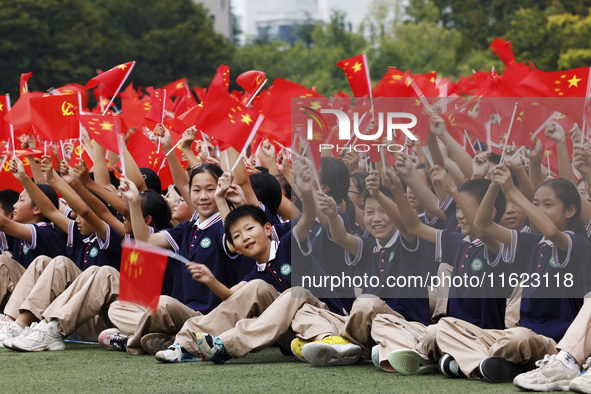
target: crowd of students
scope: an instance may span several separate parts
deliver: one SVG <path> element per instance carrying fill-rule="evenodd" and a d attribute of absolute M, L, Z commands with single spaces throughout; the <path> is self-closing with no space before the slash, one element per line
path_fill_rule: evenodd
<path fill-rule="evenodd" d="M 4 348 L 19 351 L 66 350 L 65 338 L 96 341 L 107 348 L 134 354 L 153 354 L 159 362 L 221 362 L 275 345 L 300 360 L 318 366 L 350 365 L 369 359 L 380 370 L 408 375 L 440 372 L 451 378 L 481 379 L 488 382 L 511 382 L 523 389 L 591 392 L 591 375 L 585 374 L 591 349 L 587 334 L 591 321 L 591 304 L 583 301 L 587 287 L 588 233 L 584 225 L 591 222 L 591 198 L 586 186 L 591 180 L 591 146 L 578 144 L 582 136 L 575 130 L 568 133 L 553 121 L 546 126 L 545 134 L 560 146 L 570 137 L 576 144 L 571 159 L 566 149 L 558 149 L 560 166 L 560 175 L 543 179 L 541 142 L 534 140 L 524 155 L 516 154 L 516 147 L 507 147 L 504 161 L 490 151 L 471 156 L 449 135 L 441 118 L 433 114 L 429 120 L 429 159 L 416 142 L 397 155 L 394 167 L 384 160 L 365 167 L 358 152 L 342 150 L 341 157 L 322 157 L 318 171 L 307 158 L 266 141 L 245 161 L 232 148 L 220 153 L 201 141 L 193 151 L 194 129 L 185 131 L 181 147 L 190 166 L 183 168 L 174 153 L 168 132 L 160 126 L 157 131 L 175 182 L 165 191 L 152 171 L 139 168 L 126 152 L 124 176 L 110 177 L 103 147 L 93 144 L 94 161 L 91 173 L 82 160 L 73 169 L 64 161 L 55 169 L 50 155 L 31 163 L 34 179 L 29 178 L 20 159 L 13 156 L 9 169 L 24 186 L 24 192 L 0 191 L 0 271 L 0 296 L 3 314 L 0 320 L 0 341 Z M 192 262 L 187 265 L 169 258 L 157 311 L 118 300 L 122 243 L 130 237 L 172 250 Z M 379 279 L 363 288 L 341 288 L 338 294 L 292 285 L 292 270 L 298 274 L 366 274 Z M 391 277 L 423 277 L 427 275 L 451 278 L 491 278 L 490 286 L 431 286 L 392 287 Z M 550 292 L 538 283 L 545 278 L 557 283 Z M 238 160 L 233 172 L 227 167 Z"/>

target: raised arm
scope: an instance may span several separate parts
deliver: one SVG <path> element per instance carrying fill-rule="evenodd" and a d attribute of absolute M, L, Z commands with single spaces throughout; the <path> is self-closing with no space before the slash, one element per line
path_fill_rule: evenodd
<path fill-rule="evenodd" d="M 559 171 L 559 176 L 568 180 L 576 186 L 576 177 L 573 170 L 567 147 L 566 134 L 563 128 L 553 120 L 546 125 L 545 131 L 545 135 L 556 142 Z"/>
<path fill-rule="evenodd" d="M 10 163 L 10 170 L 23 186 L 35 204 L 41 211 L 45 217 L 67 233 L 70 220 L 59 211 L 37 185 L 28 176 L 25 171 L 24 166 L 20 159 L 16 158 L 13 158 Z M 50 163 L 51 166 L 51 159 L 49 156 L 45 156 Z"/>
<path fill-rule="evenodd" d="M 496 176 L 493 176 L 493 179 L 477 211 L 474 221 L 474 226 L 476 230 L 490 238 L 494 239 L 507 245 L 510 245 L 511 241 L 511 230 L 508 229 L 494 222 L 491 213 L 494 209 L 495 202 L 501 187 Z"/>
<path fill-rule="evenodd" d="M 167 155 L 166 158 L 168 162 L 174 184 L 189 207 L 193 212 L 195 209 L 192 204 L 190 196 L 189 177 L 179 161 L 173 149 L 169 131 L 165 129 L 162 125 L 158 125 L 156 129 L 160 128 L 159 133 L 162 133 L 161 142 L 162 148 L 166 151 Z M 190 129 L 183 134 L 187 133 Z"/>
<path fill-rule="evenodd" d="M 506 156 L 508 156 L 508 160 L 511 172 L 516 178 L 519 184 L 519 189 L 523 195 L 531 201 L 532 201 L 535 193 L 535 189 L 526 171 L 521 158 L 519 154 L 517 154 L 517 149 L 509 145 L 506 150 Z"/>
<path fill-rule="evenodd" d="M 542 183 L 544 179 L 544 175 L 542 173 L 542 167 L 541 162 L 543 149 L 543 145 L 539 139 L 535 139 L 533 148 L 529 150 L 527 154 L 529 159 L 529 177 L 534 188 L 535 189 L 538 185 Z"/>
<path fill-rule="evenodd" d="M 439 115 L 435 114 L 430 117 L 430 125 L 431 133 L 439 137 L 442 142 L 444 143 L 448 150 L 450 159 L 451 157 L 454 162 L 456 162 L 460 169 L 466 179 L 472 179 L 472 159 L 465 149 L 449 134 L 445 126 L 444 120 Z"/>
<path fill-rule="evenodd" d="M 172 247 L 164 235 L 165 234 L 159 233 L 150 234 L 149 228 L 144 219 L 141 207 L 141 202 L 139 192 L 134 183 L 122 175 L 120 179 L 120 185 L 119 189 L 123 196 L 128 199 L 129 203 L 130 219 L 135 239 L 153 244 L 160 247 L 169 249 Z"/>
<path fill-rule="evenodd" d="M 437 217 L 443 220 L 447 220 L 445 214 L 439 207 L 439 198 L 429 189 L 425 183 L 421 181 L 421 176 L 412 163 L 408 155 L 401 153 L 397 157 L 395 168 L 402 177 L 417 199 L 420 204 L 428 215 L 431 217 Z"/>
<path fill-rule="evenodd" d="M 298 186 L 302 195 L 302 216 L 296 225 L 293 229 L 296 233 L 299 240 L 303 240 L 306 238 L 314 223 L 316 218 L 316 201 L 314 197 L 314 183 L 313 168 L 307 163 L 302 162 L 297 170 L 295 182 Z"/>
<path fill-rule="evenodd" d="M 532 225 L 549 240 L 553 242 L 561 251 L 568 251 L 568 236 L 561 231 L 544 212 L 536 207 L 533 203 L 546 204 L 546 201 L 538 201 L 534 198 L 534 203 L 531 202 L 520 193 L 513 183 L 510 173 L 506 166 L 500 165 L 495 168 L 494 173 L 496 179 L 501 185 L 503 191 L 508 198 L 520 207 L 529 219 Z M 568 214 L 576 212 L 576 208 L 572 207 L 565 207 L 565 212 Z"/>

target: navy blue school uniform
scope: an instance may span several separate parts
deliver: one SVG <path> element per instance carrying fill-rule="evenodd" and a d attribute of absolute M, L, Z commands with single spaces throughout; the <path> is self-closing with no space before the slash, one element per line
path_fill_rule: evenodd
<path fill-rule="evenodd" d="M 346 252 L 345 261 L 351 265 L 355 265 L 370 277 L 380 277 L 377 287 L 367 287 L 362 291 L 367 294 L 373 294 L 380 297 L 395 311 L 399 313 L 408 321 L 416 321 L 428 326 L 430 309 L 427 288 L 419 282 L 417 287 L 402 287 L 392 286 L 388 281 L 388 277 L 399 277 L 408 280 L 412 277 L 419 277 L 424 278 L 427 270 L 427 257 L 423 245 L 424 241 L 417 238 L 415 245 L 408 245 L 398 230 L 385 245 L 381 245 L 379 240 L 373 237 L 357 237 L 359 241 L 359 247 L 356 256 L 351 261 L 351 255 Z"/>
<path fill-rule="evenodd" d="M 449 195 L 440 205 L 440 209 L 444 211 L 446 218 L 444 229 L 462 233 L 456 216 L 456 208 L 457 210 L 456 204 L 451 195 Z"/>
<path fill-rule="evenodd" d="M 28 224 L 31 230 L 32 238 L 30 242 L 14 237 L 11 248 L 12 258 L 19 263 L 26 269 L 36 257 L 43 255 L 53 258 L 62 255 L 66 255 L 66 251 L 64 242 L 54 229 L 53 223 L 41 222 L 34 224 Z"/>
<path fill-rule="evenodd" d="M 421 240 L 421 247 L 426 260 L 426 271 L 433 275 L 436 275 L 439 269 L 439 262 L 435 261 L 434 257 L 435 253 L 435 245 L 432 243 L 425 240 Z M 420 222 L 430 227 L 440 230 L 445 229 L 446 221 L 441 219 L 436 216 L 433 218 L 429 218 L 426 213 L 422 213 L 418 215 Z"/>
<path fill-rule="evenodd" d="M 314 264 L 310 256 L 312 246 L 308 238 L 305 239 L 303 245 L 298 238 L 296 232 L 291 231 L 281 237 L 279 241 L 272 239 L 268 263 L 261 264 L 256 262 L 251 272 L 244 277 L 240 283 L 246 283 L 252 280 L 260 279 L 272 285 L 277 291 L 281 293 L 291 287 L 291 280 L 292 264 L 297 264 L 299 269 L 298 274 L 304 275 L 309 274 L 317 275 L 322 270 L 318 266 L 310 270 L 306 269 L 310 264 Z M 325 302 L 331 311 L 342 315 L 343 309 L 338 299 L 328 299 L 320 298 L 321 301 Z M 295 245 L 293 249 L 291 245 Z"/>
<path fill-rule="evenodd" d="M 507 269 L 506 265 L 499 263 L 501 256 L 501 252 L 492 258 L 488 257 L 490 252 L 482 240 L 478 239 L 472 240 L 468 236 L 448 230 L 438 230 L 435 245 L 435 260 L 453 265 L 451 276 L 452 280 L 457 276 L 469 278 L 473 276 L 480 278 L 486 277 L 491 273 L 497 276 Z M 447 316 L 459 318 L 484 329 L 505 329 L 505 321 L 506 297 L 500 298 L 485 298 L 491 296 L 491 288 L 487 286 L 478 287 L 469 285 L 465 287 L 458 287 L 450 286 L 447 310 Z"/>
<path fill-rule="evenodd" d="M 86 237 L 80 233 L 74 220 L 70 220 L 68 227 L 68 235 L 66 245 L 67 255 L 82 271 L 92 265 L 101 266 L 107 265 L 115 268 L 119 270 L 120 266 L 123 237 L 115 231 L 106 223 L 106 239 L 102 240 L 95 232 Z"/>
<path fill-rule="evenodd" d="M 10 251 L 15 240 L 15 237 L 12 236 L 3 232 L 0 232 L 0 252 L 9 251 Z"/>
<path fill-rule="evenodd" d="M 309 236 L 311 240 L 312 250 L 311 257 L 314 263 L 313 267 L 320 267 L 328 276 L 352 276 L 356 275 L 356 268 L 353 266 L 348 266 L 344 261 L 345 250 L 335 243 L 330 236 L 328 229 L 324 228 L 318 220 L 312 228 Z M 339 288 L 336 295 L 340 298 L 340 302 L 347 312 L 351 309 L 353 303 L 356 297 L 354 288 Z M 337 212 L 345 227 L 346 232 L 351 234 L 352 228 L 349 218 L 346 213 L 339 208 Z"/>
<path fill-rule="evenodd" d="M 530 274 L 537 273 L 543 278 L 545 274 L 555 283 L 554 275 L 558 273 L 561 281 L 559 286 L 551 288 L 552 294 L 543 286 L 533 286 L 531 282 L 526 282 L 527 286 L 523 287 L 520 311 L 520 326 L 529 328 L 536 333 L 553 339 L 559 342 L 577 314 L 583 303 L 583 299 L 580 294 L 575 294 L 577 285 L 570 287 L 563 285 L 563 278 L 566 273 L 572 274 L 574 281 L 585 279 L 588 261 L 588 245 L 585 235 L 575 234 L 569 231 L 564 232 L 569 238 L 568 251 L 562 251 L 541 234 L 535 234 L 519 232 L 511 230 L 511 245 L 502 245 L 503 255 L 503 260 L 513 265 L 513 272 L 517 273 L 521 272 Z M 541 279 L 543 285 L 545 279 Z"/>
<path fill-rule="evenodd" d="M 218 280 L 228 287 L 231 287 L 239 282 L 240 265 L 246 263 L 253 264 L 251 259 L 247 259 L 236 254 L 232 254 L 226 249 L 223 224 L 220 214 L 216 213 L 203 222 L 193 220 L 182 223 L 172 229 L 164 230 L 162 232 L 175 252 L 190 260 L 207 266 Z M 169 265 L 172 271 L 173 281 L 171 296 L 193 309 L 203 313 L 207 313 L 217 306 L 221 301 L 206 285 L 195 281 L 189 271 L 184 264 L 169 259 Z"/>

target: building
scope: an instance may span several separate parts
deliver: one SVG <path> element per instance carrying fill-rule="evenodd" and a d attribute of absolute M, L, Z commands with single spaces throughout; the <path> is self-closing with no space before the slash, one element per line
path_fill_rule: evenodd
<path fill-rule="evenodd" d="M 198 3 L 201 3 L 207 10 L 208 16 L 212 19 L 215 31 L 220 34 L 231 40 L 232 36 L 231 9 L 230 0 L 194 0 Z"/>

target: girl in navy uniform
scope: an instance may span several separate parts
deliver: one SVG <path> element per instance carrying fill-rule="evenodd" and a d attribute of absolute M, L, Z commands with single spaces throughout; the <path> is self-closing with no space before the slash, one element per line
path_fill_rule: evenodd
<path fill-rule="evenodd" d="M 518 374 L 549 353 L 555 353 L 556 342 L 560 340 L 582 305 L 582 294 L 576 294 L 576 281 L 584 280 L 587 262 L 587 242 L 583 225 L 580 219 L 581 206 L 579 193 L 572 183 L 560 178 L 547 181 L 538 186 L 532 203 L 520 193 L 513 183 L 509 169 L 504 165 L 497 165 L 493 171 L 494 181 L 478 212 L 476 226 L 487 235 L 502 242 L 501 251 L 505 262 L 513 266 L 513 273 L 518 275 L 525 274 L 532 278 L 524 282 L 520 313 L 520 327 L 503 330 L 481 330 L 471 325 L 446 319 L 445 328 L 441 330 L 440 348 L 458 352 L 453 355 L 463 373 L 470 377 L 479 377 L 491 382 L 510 382 Z M 525 212 L 531 223 L 542 234 L 534 234 L 510 230 L 491 222 L 486 214 L 494 198 L 501 188 L 506 195 Z M 535 285 L 534 274 L 544 277 L 544 275 L 566 277 L 572 274 L 572 284 L 568 286 L 556 286 L 550 291 L 542 285 Z"/>

